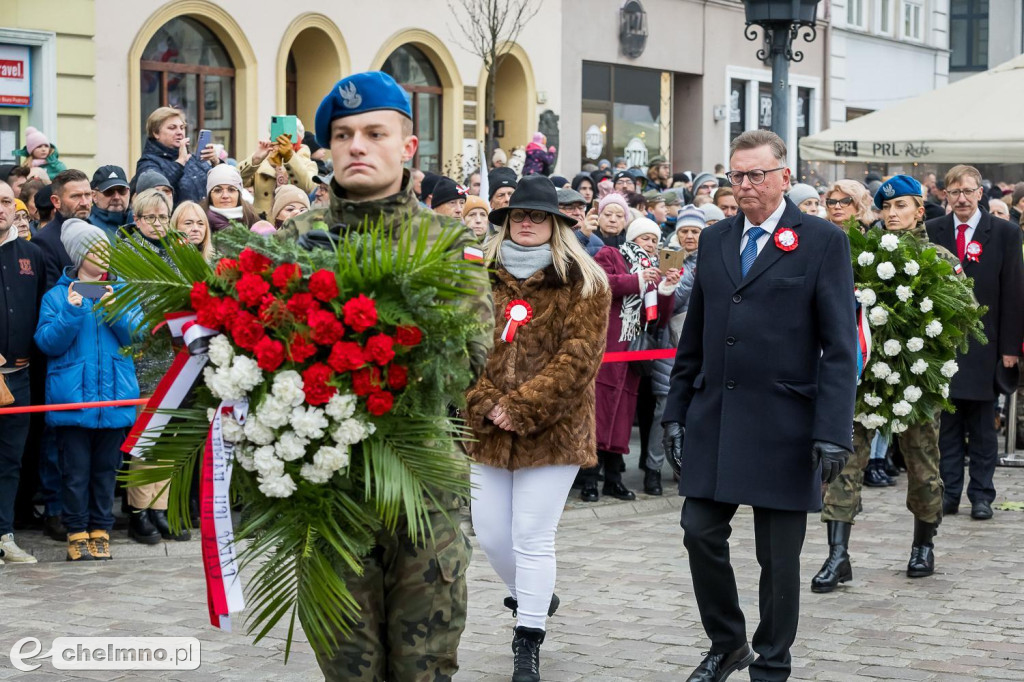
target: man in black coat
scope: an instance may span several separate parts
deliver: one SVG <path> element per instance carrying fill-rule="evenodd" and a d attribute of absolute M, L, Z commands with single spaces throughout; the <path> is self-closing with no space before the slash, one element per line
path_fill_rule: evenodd
<path fill-rule="evenodd" d="M 711 645 L 709 654 L 688 679 L 693 682 L 717 682 L 750 664 L 752 680 L 787 680 L 791 669 L 790 648 L 797 633 L 800 584 L 799 563 L 808 512 L 821 510 L 822 483 L 837 477 L 852 449 L 852 426 L 857 378 L 854 282 L 847 235 L 824 220 L 803 214 L 783 194 L 790 181 L 784 141 L 768 131 L 748 131 L 733 140 L 729 176 L 742 212 L 703 231 L 692 293 L 672 375 L 664 418 L 666 452 L 673 457 L 682 448 L 679 494 L 686 497 L 681 519 L 698 608 Z M 740 504 L 753 506 L 757 558 L 760 565 L 760 623 L 749 646 L 729 554 L 730 522 Z"/>
<path fill-rule="evenodd" d="M 930 241 L 945 247 L 960 258 L 966 275 L 974 279 L 974 292 L 979 304 L 989 307 L 982 320 L 988 343 L 984 345 L 972 340 L 968 352 L 957 356 L 958 371 L 951 381 L 949 393 L 957 411 L 942 414 L 940 432 L 941 472 L 944 485 L 944 514 L 957 514 L 964 483 L 964 457 L 970 455 L 969 482 L 966 493 L 972 505 L 971 517 L 982 521 L 992 517 L 991 503 L 995 498 L 993 479 L 998 450 L 995 422 L 996 374 L 1000 366 L 1010 369 L 1016 366 L 1024 334 L 1024 274 L 1021 229 L 978 208 L 982 193 L 981 174 L 971 166 L 957 165 L 946 174 L 946 194 L 953 208 L 952 214 L 925 223 Z"/>
<path fill-rule="evenodd" d="M 89 179 L 81 170 L 68 169 L 58 174 L 51 183 L 52 197 L 55 212 L 52 220 L 37 232 L 31 241 L 42 250 L 46 269 L 46 285 L 48 289 L 54 285 L 63 273 L 65 267 L 71 265 L 71 260 L 61 240 L 62 227 L 65 220 L 75 218 L 88 221 L 92 207 L 93 198 L 92 189 Z"/>

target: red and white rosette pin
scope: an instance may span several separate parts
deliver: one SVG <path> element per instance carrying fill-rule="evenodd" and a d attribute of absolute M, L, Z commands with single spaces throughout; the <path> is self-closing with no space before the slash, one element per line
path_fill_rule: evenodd
<path fill-rule="evenodd" d="M 966 260 L 977 263 L 982 253 L 982 247 L 980 243 L 976 241 L 971 241 L 966 247 L 965 253 L 966 255 Z"/>
<path fill-rule="evenodd" d="M 788 252 L 796 249 L 798 245 L 798 237 L 795 231 L 790 228 L 782 228 L 775 231 L 774 236 L 774 240 L 776 245 L 780 250 Z"/>
<path fill-rule="evenodd" d="M 507 305 L 504 314 L 507 322 L 500 338 L 505 342 L 512 343 L 517 328 L 529 322 L 532 318 L 533 312 L 531 307 L 525 300 L 511 300 Z"/>

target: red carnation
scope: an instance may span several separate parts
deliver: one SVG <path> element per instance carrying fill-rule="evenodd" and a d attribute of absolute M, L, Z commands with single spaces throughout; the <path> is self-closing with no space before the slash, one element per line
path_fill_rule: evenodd
<path fill-rule="evenodd" d="M 398 345 L 406 347 L 413 347 L 419 345 L 422 341 L 423 336 L 422 332 L 418 327 L 410 325 L 411 326 L 397 326 L 395 333 L 395 340 Z"/>
<path fill-rule="evenodd" d="M 408 384 L 408 371 L 406 367 L 399 365 L 391 365 L 387 371 L 387 383 L 390 388 L 397 391 L 402 389 Z"/>
<path fill-rule="evenodd" d="M 371 359 L 377 364 L 382 366 L 387 364 L 395 357 L 395 353 L 393 349 L 393 341 L 390 336 L 383 334 L 378 334 L 369 338 L 366 343 L 365 348 L 366 356 Z"/>
<path fill-rule="evenodd" d="M 353 392 L 358 396 L 366 396 L 376 389 L 380 388 L 380 370 L 375 367 L 368 367 L 354 371 L 352 375 Z"/>
<path fill-rule="evenodd" d="M 280 265 L 273 271 L 272 278 L 273 285 L 278 289 L 282 291 L 286 290 L 293 282 L 297 282 L 301 277 L 301 270 L 297 264 L 291 263 L 285 263 Z"/>
<path fill-rule="evenodd" d="M 394 401 L 394 397 L 390 392 L 384 391 L 378 391 L 371 393 L 367 400 L 367 408 L 370 413 L 376 416 L 380 416 L 386 413 L 392 409 Z"/>
<path fill-rule="evenodd" d="M 239 264 L 237 260 L 225 258 L 219 260 L 215 270 L 217 276 L 222 277 L 229 277 L 230 275 L 237 274 L 239 269 Z"/>
<path fill-rule="evenodd" d="M 271 372 L 276 371 L 284 361 L 285 357 L 285 349 L 281 342 L 274 340 L 265 335 L 255 346 L 253 350 L 257 358 L 257 363 L 260 368 L 266 371 Z"/>
<path fill-rule="evenodd" d="M 234 318 L 240 310 L 239 302 L 235 299 L 230 297 L 219 298 L 217 314 L 219 326 L 223 327 L 227 327 L 231 325 Z"/>
<path fill-rule="evenodd" d="M 311 339 L 316 343 L 320 345 L 331 345 L 341 340 L 344 330 L 342 323 L 338 320 L 332 312 L 321 310 L 312 310 L 307 317 L 307 322 L 311 328 L 310 335 Z"/>
<path fill-rule="evenodd" d="M 197 321 L 201 326 L 216 330 L 220 329 L 221 325 L 220 311 L 221 299 L 214 297 L 210 297 L 206 304 L 201 307 L 196 307 L 195 302 L 193 305 L 197 314 Z"/>
<path fill-rule="evenodd" d="M 190 296 L 191 305 L 193 310 L 198 311 L 208 306 L 212 298 L 210 295 L 208 287 L 205 282 L 194 283 Z"/>
<path fill-rule="evenodd" d="M 365 331 L 377 323 L 377 314 L 375 302 L 371 299 L 362 294 L 347 301 L 344 305 L 344 323 L 358 333 Z"/>
<path fill-rule="evenodd" d="M 255 316 L 247 312 L 242 311 L 238 313 L 228 327 L 236 344 L 242 348 L 251 351 L 266 335 L 263 326 Z"/>
<path fill-rule="evenodd" d="M 269 292 L 270 286 L 260 275 L 251 273 L 245 273 L 235 285 L 239 300 L 247 306 L 257 306 L 261 301 L 264 295 Z"/>
<path fill-rule="evenodd" d="M 317 350 L 315 345 L 311 343 L 299 334 L 294 334 L 289 342 L 287 354 L 289 360 L 300 364 L 315 354 Z"/>
<path fill-rule="evenodd" d="M 309 289 L 313 296 L 321 301 L 328 302 L 336 298 L 339 293 L 335 273 L 322 269 L 317 271 L 310 277 L 309 284 Z"/>
<path fill-rule="evenodd" d="M 247 247 L 240 253 L 239 258 L 240 268 L 243 273 L 258 274 L 262 274 L 271 266 L 272 262 L 269 258 Z"/>
<path fill-rule="evenodd" d="M 337 388 L 326 383 L 333 377 L 331 369 L 323 363 L 317 363 L 307 368 L 302 374 L 303 380 L 303 388 L 306 398 L 306 402 L 311 405 L 319 405 L 327 403 L 333 395 L 337 392 Z"/>
<path fill-rule="evenodd" d="M 358 369 L 364 366 L 366 363 L 362 348 L 356 343 L 350 342 L 338 342 L 333 345 L 329 358 L 327 362 L 335 371 L 341 373 Z"/>
<path fill-rule="evenodd" d="M 288 310 L 292 312 L 297 318 L 305 318 L 311 309 L 319 309 L 318 305 L 313 298 L 311 294 L 304 292 L 295 294 L 288 300 L 287 305 Z"/>

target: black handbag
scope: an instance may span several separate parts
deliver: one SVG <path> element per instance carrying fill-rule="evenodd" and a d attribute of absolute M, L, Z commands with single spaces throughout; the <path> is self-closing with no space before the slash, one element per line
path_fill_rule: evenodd
<path fill-rule="evenodd" d="M 658 348 L 657 340 L 655 334 L 649 331 L 650 323 L 642 325 L 640 331 L 634 339 L 630 341 L 627 351 L 644 351 L 653 350 Z M 632 360 L 628 363 L 631 371 L 642 378 L 649 377 L 653 374 L 655 360 Z"/>

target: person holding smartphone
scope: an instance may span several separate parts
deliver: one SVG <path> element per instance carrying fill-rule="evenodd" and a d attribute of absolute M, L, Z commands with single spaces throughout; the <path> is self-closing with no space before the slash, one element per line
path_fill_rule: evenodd
<path fill-rule="evenodd" d="M 243 183 L 253 187 L 253 205 L 256 213 L 273 222 L 275 218 L 270 214 L 274 203 L 276 187 L 284 185 L 295 185 L 308 195 L 315 189 L 314 179 L 318 173 L 316 162 L 311 159 L 309 147 L 301 142 L 305 133 L 301 120 L 296 117 L 277 116 L 271 126 L 271 139 L 259 140 L 255 151 L 247 158 L 241 161 L 238 168 Z M 289 131 L 291 127 L 276 119 L 294 119 L 294 138 Z"/>
<path fill-rule="evenodd" d="M 52 404 L 134 399 L 140 396 L 132 358 L 119 350 L 143 334 L 141 310 L 137 308 L 115 320 L 107 320 L 103 308 L 115 297 L 115 282 L 104 263 L 111 244 L 104 230 L 78 219 L 70 219 L 63 224 L 61 240 L 72 262 L 51 290 L 44 295 L 34 338 L 38 348 L 48 356 L 46 402 Z M 110 533 L 114 520 L 112 513 L 116 473 L 121 464 L 121 449 L 126 429 L 135 422 L 135 408 L 128 406 L 46 412 L 47 425 L 55 428 L 61 461 L 62 477 L 63 520 L 67 530 L 67 561 L 110 560 Z"/>
<path fill-rule="evenodd" d="M 194 154 L 189 151 L 189 139 L 186 135 L 186 120 L 183 112 L 172 107 L 159 107 L 149 116 L 146 123 L 147 139 L 141 156 L 136 165 L 136 175 L 129 185 L 136 191 L 136 180 L 147 170 L 157 170 L 170 182 L 176 201 L 202 201 L 206 195 L 206 175 L 218 162 L 217 155 L 211 143 Z"/>

